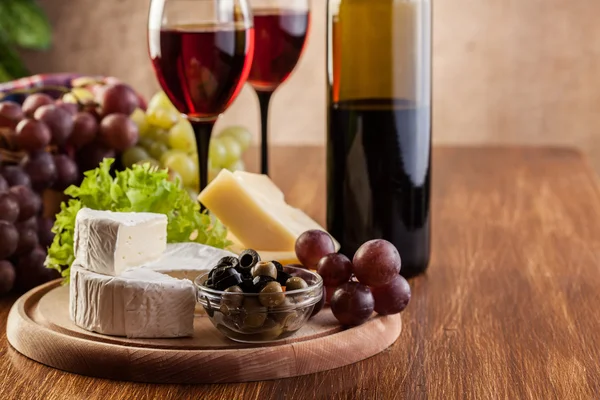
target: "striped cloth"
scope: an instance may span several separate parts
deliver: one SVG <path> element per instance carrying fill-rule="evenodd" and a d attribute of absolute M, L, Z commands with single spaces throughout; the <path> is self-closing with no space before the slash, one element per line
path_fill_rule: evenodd
<path fill-rule="evenodd" d="M 5 100 L 10 100 L 22 103 L 27 94 L 14 94 L 10 92 L 18 90 L 40 89 L 40 92 L 46 93 L 55 98 L 59 97 L 63 93 L 56 90 L 45 90 L 42 88 L 55 86 L 64 87 L 68 89 L 71 88 L 71 81 L 76 78 L 81 76 L 80 74 L 64 73 L 59 73 L 55 74 L 39 74 L 4 83 L 0 83 L 0 101 Z"/>

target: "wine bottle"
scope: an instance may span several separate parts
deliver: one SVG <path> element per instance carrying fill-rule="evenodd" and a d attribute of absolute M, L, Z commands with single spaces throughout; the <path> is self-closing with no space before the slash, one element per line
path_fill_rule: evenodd
<path fill-rule="evenodd" d="M 427 269 L 430 252 L 431 111 L 431 5 L 429 1 L 413 0 L 328 0 L 327 33 L 328 116 L 327 151 L 327 222 L 329 231 L 342 245 L 341 252 L 351 257 L 361 244 L 370 239 L 383 238 L 395 244 L 402 258 L 402 275 L 409 276 L 419 274 Z"/>

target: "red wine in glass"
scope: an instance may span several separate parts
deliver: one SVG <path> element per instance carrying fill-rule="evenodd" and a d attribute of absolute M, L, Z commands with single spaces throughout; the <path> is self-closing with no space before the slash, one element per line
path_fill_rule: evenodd
<path fill-rule="evenodd" d="M 159 32 L 150 32 L 149 38 L 151 48 L 157 49 L 151 60 L 160 84 L 177 109 L 188 116 L 195 130 L 200 166 L 200 190 L 207 186 L 208 181 L 207 172 L 208 150 L 211 131 L 217 117 L 226 110 L 237 96 L 245 83 L 250 71 L 254 49 L 254 38 L 253 27 L 233 24 L 225 25 L 181 25 L 162 27 Z"/>
<path fill-rule="evenodd" d="M 182 25 L 160 29 L 160 54 L 152 60 L 155 71 L 161 85 L 177 109 L 192 119 L 213 118 L 226 110 L 239 93 L 250 71 L 253 46 L 252 28 L 213 26 Z"/>
<path fill-rule="evenodd" d="M 268 138 L 267 134 L 268 108 L 271 96 L 278 86 L 288 78 L 299 60 L 305 45 L 310 23 L 310 14 L 307 1 L 304 8 L 298 9 L 254 9 L 255 49 L 252 67 L 248 80 L 257 93 L 260 105 L 261 115 L 261 173 L 268 174 Z"/>
<path fill-rule="evenodd" d="M 260 10 L 255 12 L 254 19 L 256 43 L 252 67 L 248 81 L 256 90 L 265 91 L 273 91 L 288 78 L 298 62 L 306 41 L 309 24 L 309 10 Z"/>

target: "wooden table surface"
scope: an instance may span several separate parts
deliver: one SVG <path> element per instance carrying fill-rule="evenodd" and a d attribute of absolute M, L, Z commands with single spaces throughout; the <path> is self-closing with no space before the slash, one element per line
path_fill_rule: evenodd
<path fill-rule="evenodd" d="M 383 353 L 359 363 L 327 372 L 290 379 L 254 383 L 186 386 L 130 383 L 95 379 L 54 370 L 21 356 L 5 341 L 6 316 L 15 297 L 0 299 L 0 399 L 181 399 L 185 398 L 220 399 L 427 399 L 600 399 L 600 194 L 599 180 L 579 152 L 557 148 L 439 148 L 434 151 L 433 228 L 433 254 L 428 274 L 411 280 L 413 298 L 403 317 L 404 330 L 396 343 Z M 286 148 L 273 151 L 273 178 L 287 194 L 291 203 L 301 207 L 320 220 L 324 219 L 324 152 L 317 148 Z"/>

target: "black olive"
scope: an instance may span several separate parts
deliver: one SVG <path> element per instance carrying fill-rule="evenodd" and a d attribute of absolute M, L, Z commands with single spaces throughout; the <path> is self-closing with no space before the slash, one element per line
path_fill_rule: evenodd
<path fill-rule="evenodd" d="M 255 290 L 252 278 L 244 277 L 243 278 L 242 283 L 238 286 L 246 293 L 255 293 Z"/>
<path fill-rule="evenodd" d="M 252 268 L 252 277 L 263 276 L 267 276 L 276 279 L 277 277 L 277 270 L 275 265 L 271 262 L 260 262 Z"/>
<path fill-rule="evenodd" d="M 220 267 L 220 270 L 214 273 L 213 279 L 214 285 L 217 290 L 225 290 L 232 286 L 239 285 L 242 281 L 242 276 L 234 268 L 228 267 Z"/>
<path fill-rule="evenodd" d="M 265 276 L 258 276 L 253 279 L 252 284 L 253 282 L 253 292 L 260 292 L 269 282 L 273 282 L 275 280 L 271 277 Z"/>
<path fill-rule="evenodd" d="M 278 272 L 283 272 L 283 265 L 277 261 L 275 260 L 270 261 L 275 265 Z"/>
<path fill-rule="evenodd" d="M 238 268 L 239 272 L 246 276 L 251 276 L 251 269 L 261 260 L 259 255 L 256 251 L 251 249 L 247 249 L 242 252 L 239 256 L 239 261 Z"/>
<path fill-rule="evenodd" d="M 278 282 L 283 286 L 285 286 L 286 283 L 288 279 L 289 279 L 293 276 L 284 271 L 279 271 L 277 275 L 277 282 Z"/>
<path fill-rule="evenodd" d="M 225 266 L 236 268 L 239 264 L 239 262 L 238 258 L 231 256 L 227 256 L 222 258 L 217 262 L 217 263 L 216 267 L 220 267 Z"/>

